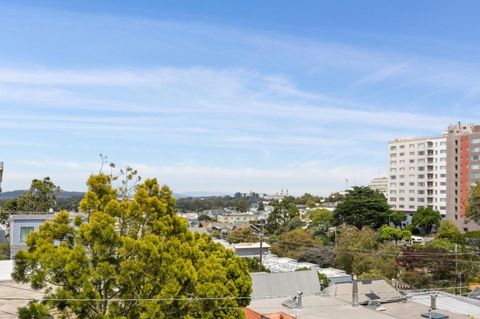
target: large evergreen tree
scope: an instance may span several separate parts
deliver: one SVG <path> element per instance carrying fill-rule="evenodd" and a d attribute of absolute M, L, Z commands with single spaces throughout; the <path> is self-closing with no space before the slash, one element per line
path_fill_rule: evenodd
<path fill-rule="evenodd" d="M 388 221 L 389 207 L 385 196 L 379 192 L 366 187 L 354 187 L 353 189 L 348 191 L 345 197 L 337 206 L 334 212 L 334 218 L 337 225 L 344 224 L 353 225 L 359 228 L 366 226 L 377 229 Z"/>
<path fill-rule="evenodd" d="M 39 312 L 39 308 L 54 308 L 65 316 L 83 318 L 243 318 L 239 307 L 248 305 L 251 288 L 251 281 L 246 264 L 230 251 L 215 243 L 206 235 L 193 234 L 188 230 L 186 221 L 174 214 L 175 201 L 168 187 L 160 187 L 155 179 L 147 180 L 136 188 L 135 194 L 119 200 L 119 192 L 111 186 L 111 176 L 101 174 L 88 178 L 89 189 L 79 207 L 87 219 L 75 218 L 73 225 L 67 212 L 61 212 L 54 220 L 45 222 L 38 231 L 30 234 L 27 240 L 28 249 L 17 254 L 15 258 L 14 279 L 21 282 L 30 282 L 33 288 L 46 290 L 45 299 L 40 305 L 23 309 L 22 313 L 28 315 L 29 310 Z"/>
<path fill-rule="evenodd" d="M 274 209 L 268 217 L 267 222 L 267 230 L 272 233 L 287 225 L 290 220 L 295 217 L 299 216 L 299 212 L 292 198 L 286 197 L 274 205 Z"/>

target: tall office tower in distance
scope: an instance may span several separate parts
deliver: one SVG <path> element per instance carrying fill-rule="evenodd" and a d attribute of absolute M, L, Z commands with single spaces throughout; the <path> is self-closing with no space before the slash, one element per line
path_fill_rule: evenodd
<path fill-rule="evenodd" d="M 466 209 L 470 187 L 480 181 L 480 125 L 476 125 L 470 124 L 466 125 L 459 123 L 449 127 L 447 133 L 447 194 L 447 206 L 448 218 L 455 221 L 461 230 L 466 231 L 476 230 L 480 229 L 479 225 L 472 222 L 468 222 L 466 214 Z"/>
<path fill-rule="evenodd" d="M 446 198 L 447 178 L 446 168 L 447 162 L 447 149 L 445 136 L 437 137 L 403 138 L 392 140 L 389 144 L 389 155 L 388 170 L 389 174 L 388 193 L 388 201 L 391 208 L 405 212 L 411 217 L 418 208 L 426 207 L 430 207 L 440 212 L 442 216 L 446 216 L 447 212 Z"/>

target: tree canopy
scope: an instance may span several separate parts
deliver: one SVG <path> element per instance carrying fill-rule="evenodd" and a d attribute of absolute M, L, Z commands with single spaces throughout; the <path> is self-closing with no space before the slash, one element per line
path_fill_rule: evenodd
<path fill-rule="evenodd" d="M 334 218 L 337 225 L 344 224 L 353 225 L 359 228 L 366 226 L 376 229 L 380 228 L 384 224 L 388 221 L 389 209 L 385 196 L 381 193 L 368 187 L 354 187 L 353 189 L 348 191 L 345 197 L 337 206 L 334 212 Z"/>
<path fill-rule="evenodd" d="M 274 205 L 274 209 L 268 217 L 267 222 L 267 230 L 272 233 L 287 225 L 288 222 L 293 218 L 299 215 L 299 212 L 293 200 L 287 197 L 282 200 Z"/>
<path fill-rule="evenodd" d="M 412 235 L 410 231 L 408 230 L 403 230 L 386 225 L 385 225 L 380 228 L 379 233 L 379 239 L 382 241 L 394 241 L 396 245 L 399 240 L 408 240 L 410 239 Z"/>
<path fill-rule="evenodd" d="M 468 199 L 466 212 L 469 219 L 478 223 L 480 223 L 480 183 L 477 183 L 476 185 L 470 188 Z"/>
<path fill-rule="evenodd" d="M 314 238 L 310 232 L 300 229 L 289 231 L 281 234 L 276 242 L 272 244 L 271 251 L 281 257 L 288 257 L 296 259 L 300 253 L 310 248 L 318 247 L 322 245 L 320 241 Z"/>
<path fill-rule="evenodd" d="M 72 218 L 66 211 L 61 212 L 52 220 L 41 225 L 39 231 L 30 233 L 26 242 L 28 249 L 20 251 L 16 256 L 13 278 L 20 282 L 29 282 L 34 289 L 44 289 L 46 300 L 22 309 L 27 319 L 46 308 L 53 308 L 65 316 L 80 318 L 189 318 L 242 318 L 240 307 L 248 305 L 251 289 L 251 281 L 246 264 L 232 252 L 213 242 L 209 236 L 189 232 L 186 221 L 174 214 L 175 201 L 169 188 L 165 186 L 160 187 L 156 179 L 147 180 L 136 187 L 135 193 L 123 200 L 119 199 L 119 192 L 112 185 L 110 176 L 101 174 L 89 177 L 88 190 L 79 207 L 84 216 Z"/>
<path fill-rule="evenodd" d="M 414 214 L 412 219 L 412 223 L 415 227 L 423 229 L 427 234 L 431 233 L 434 226 L 438 227 L 440 225 L 441 217 L 439 212 L 429 207 L 423 208 L 418 208 Z"/>
<path fill-rule="evenodd" d="M 17 198 L 9 201 L 4 204 L 4 210 L 12 212 L 47 212 L 55 207 L 57 196 L 60 191 L 60 187 L 56 186 L 49 177 L 46 177 L 41 180 L 36 178 L 32 180 L 30 188 Z"/>
<path fill-rule="evenodd" d="M 232 230 L 228 233 L 227 240 L 231 243 L 253 242 L 258 242 L 259 240 L 259 235 L 254 233 L 250 227 L 239 227 L 241 228 L 236 228 Z"/>

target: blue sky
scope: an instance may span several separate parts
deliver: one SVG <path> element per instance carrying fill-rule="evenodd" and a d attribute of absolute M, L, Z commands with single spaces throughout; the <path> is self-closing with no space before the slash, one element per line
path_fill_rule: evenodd
<path fill-rule="evenodd" d="M 324 194 L 344 188 L 346 178 L 353 184 L 366 184 L 372 178 L 386 173 L 386 142 L 395 137 L 439 134 L 455 121 L 480 122 L 480 38 L 477 15 L 480 5 L 474 1 L 238 1 L 44 1 L 0 1 L 0 132 L 1 158 L 5 163 L 3 190 L 27 188 L 32 178 L 50 176 L 65 190 L 84 190 L 86 177 L 100 167 L 99 153 L 106 154 L 119 165 L 133 165 L 145 177 L 155 176 L 178 192 L 202 191 L 227 193 L 237 191 L 273 192 L 288 188 L 294 195 L 306 192 Z"/>

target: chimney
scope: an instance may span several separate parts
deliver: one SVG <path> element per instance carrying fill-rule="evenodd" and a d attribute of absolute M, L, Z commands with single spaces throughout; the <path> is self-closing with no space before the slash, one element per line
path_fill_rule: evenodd
<path fill-rule="evenodd" d="M 302 308 L 302 298 L 303 292 L 299 291 L 297 293 L 297 297 L 296 304 L 297 308 Z"/>
<path fill-rule="evenodd" d="M 352 290 L 352 305 L 353 307 L 357 307 L 359 306 L 358 285 L 357 276 L 355 275 L 353 275 Z"/>

